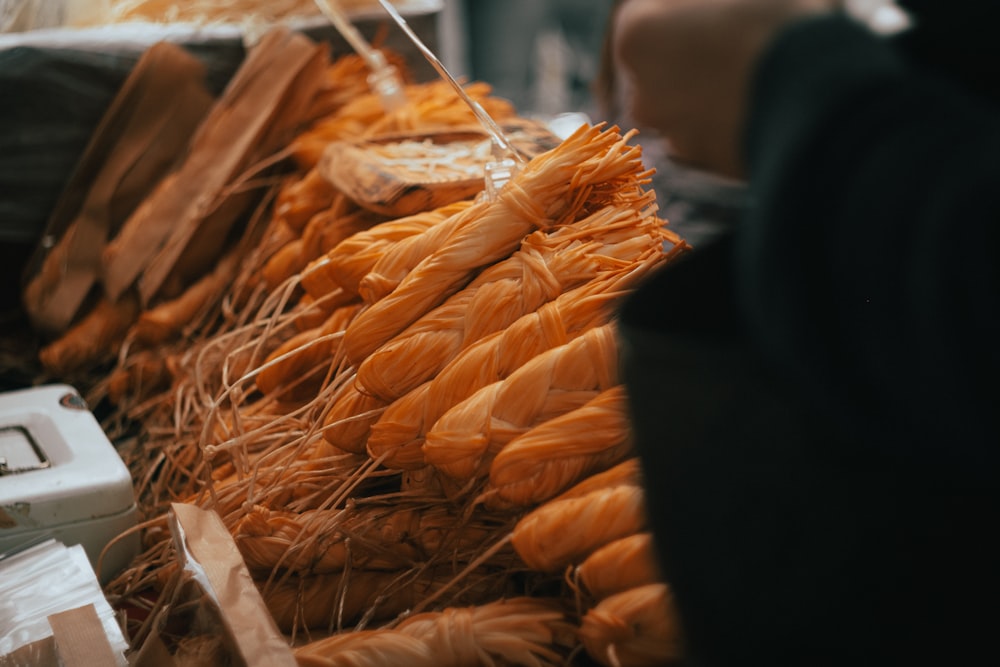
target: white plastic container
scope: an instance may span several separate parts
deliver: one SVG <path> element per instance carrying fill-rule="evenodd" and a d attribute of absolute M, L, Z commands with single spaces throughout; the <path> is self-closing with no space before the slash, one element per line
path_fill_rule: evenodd
<path fill-rule="evenodd" d="M 55 538 L 68 546 L 79 544 L 83 546 L 100 580 L 104 582 L 125 567 L 138 552 L 139 540 L 135 533 L 122 540 L 115 540 L 136 523 L 137 512 L 130 473 L 118 453 L 77 391 L 72 386 L 57 384 L 0 394 L 0 555 L 46 538 Z M 98 571 L 98 561 L 102 551 L 114 539 L 115 543 L 106 553 Z"/>

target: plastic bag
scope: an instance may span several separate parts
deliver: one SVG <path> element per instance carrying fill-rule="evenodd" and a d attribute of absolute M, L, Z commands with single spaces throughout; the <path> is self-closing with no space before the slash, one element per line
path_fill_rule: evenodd
<path fill-rule="evenodd" d="M 96 611 L 118 664 L 127 665 L 124 655 L 128 647 L 112 609 L 105 597 L 85 551 L 80 544 L 69 547 L 51 539 L 0 560 L 0 657 L 54 635 L 49 617 L 55 614 L 92 605 Z"/>

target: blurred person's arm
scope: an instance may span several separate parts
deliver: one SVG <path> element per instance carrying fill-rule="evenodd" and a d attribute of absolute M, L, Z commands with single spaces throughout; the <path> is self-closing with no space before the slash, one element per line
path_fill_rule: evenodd
<path fill-rule="evenodd" d="M 990 378 L 1000 367 L 1000 353 L 994 343 L 1000 315 L 997 249 L 1000 245 L 1000 208 L 992 192 L 1000 174 L 1000 126 L 994 109 L 949 80 L 914 66 L 890 41 L 811 0 L 627 0 L 617 16 L 615 39 L 618 56 L 631 74 L 635 117 L 663 132 L 678 157 L 712 170 L 748 178 L 753 204 L 745 224 L 737 231 L 735 280 L 739 305 L 764 352 L 797 382 L 817 392 L 817 399 L 839 407 L 846 423 L 881 433 L 886 447 L 931 466 L 990 472 L 998 435 L 997 392 Z M 940 442 L 963 442 L 963 447 L 941 448 Z"/>
<path fill-rule="evenodd" d="M 731 176 L 740 176 L 745 172 L 739 142 L 744 129 L 752 73 L 765 47 L 787 23 L 832 8 L 832 0 L 627 0 L 618 6 L 612 37 L 614 52 L 628 78 L 629 110 L 637 124 L 662 132 L 677 159 L 704 169 Z"/>
<path fill-rule="evenodd" d="M 1000 125 L 995 109 L 952 81 L 914 67 L 887 43 L 842 16 L 801 22 L 784 31 L 765 53 L 756 71 L 742 146 L 756 204 L 739 235 L 737 272 L 741 304 L 766 352 L 801 382 L 822 387 L 821 398 L 843 407 L 845 419 L 876 433 L 891 451 L 941 474 L 943 480 L 955 473 L 962 484 L 971 482 L 969 474 L 993 475 L 998 434 L 997 392 L 992 378 L 1000 367 L 995 338 L 1000 326 L 1000 207 L 993 193 L 1000 174 Z"/>

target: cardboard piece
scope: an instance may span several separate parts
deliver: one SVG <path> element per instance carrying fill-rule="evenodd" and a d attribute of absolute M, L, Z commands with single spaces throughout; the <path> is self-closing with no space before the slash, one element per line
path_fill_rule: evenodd
<path fill-rule="evenodd" d="M 52 635 L 23 646 L 9 654 L 0 657 L 0 667 L 122 667 L 121 656 L 116 657 L 94 605 L 90 604 L 84 606 L 56 613 L 46 617 L 52 629 Z"/>
<path fill-rule="evenodd" d="M 65 667 L 114 667 L 119 665 L 96 610 L 92 604 L 51 615 L 48 620 L 53 630 L 53 635 L 61 663 Z"/>

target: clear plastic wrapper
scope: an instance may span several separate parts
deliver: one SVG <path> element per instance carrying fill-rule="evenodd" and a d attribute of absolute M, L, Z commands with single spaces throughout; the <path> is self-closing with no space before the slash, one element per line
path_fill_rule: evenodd
<path fill-rule="evenodd" d="M 112 608 L 105 597 L 84 549 L 79 545 L 69 547 L 51 539 L 9 555 L 0 555 L 0 652 L 0 656 L 11 654 L 27 646 L 53 636 L 53 629 L 48 617 L 58 613 L 93 605 L 118 664 L 123 666 L 127 664 L 124 655 L 128 647 Z"/>

